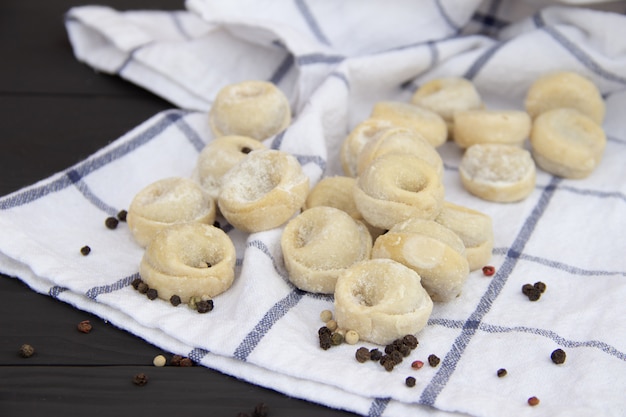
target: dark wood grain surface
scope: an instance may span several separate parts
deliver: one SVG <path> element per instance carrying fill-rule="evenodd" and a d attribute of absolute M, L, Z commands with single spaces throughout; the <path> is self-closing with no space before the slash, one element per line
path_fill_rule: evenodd
<path fill-rule="evenodd" d="M 35 293 L 18 279 L 0 275 L 0 416 L 177 416 L 236 416 L 241 412 L 249 413 L 257 403 L 264 402 L 269 406 L 271 416 L 348 416 L 352 414 L 288 397 L 202 367 L 153 367 L 153 357 L 162 353 L 169 358 L 170 354 L 98 318 L 48 296 Z M 83 1 L 61 0 L 1 0 L 0 8 L 0 195 L 5 195 L 47 177 L 76 163 L 160 111 L 173 107 L 171 104 L 119 78 L 99 73 L 74 59 L 63 23 L 64 14 L 70 7 L 87 4 Z M 142 9 L 178 10 L 184 7 L 183 0 L 101 0 L 93 3 L 111 6 L 119 10 Z M 23 342 L 35 346 L 36 354 L 28 359 L 20 358 L 18 351 Z M 151 381 L 144 387 L 133 386 L 132 377 L 139 372 L 147 373 Z M 94 328 L 88 335 L 78 332 L 76 325 L 83 320 L 90 320 Z"/>

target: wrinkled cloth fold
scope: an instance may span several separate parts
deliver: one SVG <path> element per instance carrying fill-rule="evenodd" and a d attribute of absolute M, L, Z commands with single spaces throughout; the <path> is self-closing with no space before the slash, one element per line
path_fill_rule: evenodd
<path fill-rule="evenodd" d="M 626 412 L 623 388 L 626 384 L 626 262 L 621 254 L 626 246 L 626 122 L 626 39 L 622 36 L 626 17 L 615 12 L 559 6 L 537 8 L 508 6 L 507 2 L 448 0 L 421 2 L 396 0 L 380 3 L 317 1 L 236 1 L 188 0 L 186 11 L 119 11 L 98 5 L 68 10 L 65 25 L 77 59 L 101 71 L 116 74 L 172 102 L 177 109 L 159 113 L 83 161 L 55 175 L 0 199 L 0 271 L 25 281 L 33 289 L 93 313 L 166 350 L 189 357 L 203 365 L 295 397 L 369 416 L 533 416 L 623 416 Z M 236 277 L 232 288 L 215 298 L 215 309 L 206 315 L 159 300 L 150 301 L 132 288 L 143 252 L 124 223 L 109 231 L 103 220 L 128 207 L 134 195 L 149 183 L 170 176 L 190 177 L 200 150 L 213 139 L 206 115 L 219 88 L 248 78 L 274 81 L 289 97 L 295 118 L 286 131 L 264 141 L 268 147 L 295 154 L 313 185 L 326 176 L 342 174 L 338 149 L 351 128 L 367 118 L 375 102 L 386 100 L 409 101 L 414 90 L 430 79 L 460 75 L 474 82 L 487 108 L 521 109 L 528 86 L 539 76 L 555 70 L 572 70 L 593 80 L 608 104 L 604 127 L 608 140 L 603 160 L 595 172 L 585 180 L 562 180 L 538 169 L 536 189 L 522 203 L 500 204 L 479 200 L 464 190 L 457 175 L 462 151 L 451 141 L 438 148 L 445 164 L 444 181 L 446 200 L 490 214 L 496 239 L 492 262 L 498 272 L 491 278 L 472 271 L 458 299 L 436 304 L 427 327 L 418 335 L 419 347 L 390 373 L 374 362 L 358 363 L 353 356 L 358 346 L 378 347 L 367 342 L 321 350 L 317 338 L 320 311 L 333 308 L 333 298 L 299 291 L 289 282 L 280 247 L 281 228 L 247 235 L 217 219 L 236 245 Z M 544 281 L 548 290 L 533 303 L 520 292 L 523 284 Z M 412 360 L 426 361 L 430 353 L 442 358 L 438 366 L 411 370 Z M 559 347 L 568 353 L 564 365 L 553 364 L 549 354 Z M 539 411 L 526 403 L 531 395 L 540 398 Z M 415 388 L 404 385 L 406 376 L 417 378 Z M 79 253 L 85 244 L 93 250 L 87 257 Z M 501 367 L 509 372 L 503 379 L 495 374 Z"/>

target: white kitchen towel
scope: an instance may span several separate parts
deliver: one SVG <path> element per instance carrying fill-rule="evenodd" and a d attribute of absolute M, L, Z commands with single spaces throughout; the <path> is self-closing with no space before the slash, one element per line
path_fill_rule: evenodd
<path fill-rule="evenodd" d="M 265 2 L 242 2 L 247 8 L 239 9 L 218 2 L 191 0 L 188 12 L 120 12 L 93 6 L 70 10 L 66 24 L 78 58 L 100 69 L 99 65 L 141 84 L 184 108 L 160 113 L 79 164 L 0 200 L 0 271 L 20 278 L 35 289 L 98 315 L 164 349 L 191 357 L 201 364 L 290 395 L 369 416 L 441 415 L 498 416 L 621 416 L 626 414 L 626 304 L 626 236 L 626 121 L 626 40 L 622 35 L 626 17 L 620 14 L 565 7 L 544 8 L 517 22 L 483 18 L 496 2 L 479 6 L 475 2 L 441 1 L 417 3 L 424 8 L 402 10 L 424 24 L 410 27 L 410 18 L 394 19 L 399 9 L 354 2 L 282 2 L 290 6 L 269 11 Z M 338 149 L 350 129 L 366 118 L 375 102 L 383 100 L 408 101 L 414 89 L 429 79 L 453 74 L 473 80 L 489 108 L 522 109 L 525 91 L 536 77 L 552 70 L 573 70 L 593 79 L 607 101 L 607 148 L 600 167 L 585 180 L 562 180 L 539 170 L 536 189 L 526 200 L 513 204 L 488 203 L 464 191 L 457 176 L 461 152 L 451 141 L 438 148 L 445 163 L 446 200 L 485 212 L 494 219 L 495 245 L 492 262 L 498 273 L 488 278 L 479 271 L 471 273 L 460 297 L 449 303 L 436 303 L 427 327 L 418 335 L 420 346 L 391 373 L 372 361 L 361 365 L 353 358 L 357 346 L 343 344 L 325 351 L 318 347 L 319 312 L 332 308 L 332 298 L 301 292 L 289 283 L 279 247 L 281 228 L 248 235 L 219 220 L 236 245 L 238 260 L 233 287 L 215 299 L 215 310 L 205 315 L 158 300 L 151 301 L 131 288 L 142 254 L 123 222 L 114 231 L 104 227 L 104 219 L 127 207 L 136 192 L 151 182 L 169 176 L 190 176 L 200 149 L 212 139 L 205 114 L 217 89 L 239 77 L 274 80 L 291 98 L 295 115 L 292 125 L 283 133 L 264 141 L 269 147 L 290 152 L 300 160 L 313 185 L 324 176 L 341 174 Z M 533 303 L 520 292 L 523 283 L 546 282 L 547 291 Z M 431 353 L 442 358 L 438 366 L 411 370 L 412 360 L 426 361 Z M 567 361 L 558 366 L 549 359 L 552 350 L 565 349 Z M 470 24 L 497 27 L 491 37 L 469 28 Z M 542 400 L 537 409 L 525 403 L 533 395 Z M 418 379 L 413 389 L 403 384 L 407 375 Z M 79 253 L 85 244 L 93 249 L 87 257 Z M 505 378 L 495 376 L 500 367 L 509 371 Z"/>

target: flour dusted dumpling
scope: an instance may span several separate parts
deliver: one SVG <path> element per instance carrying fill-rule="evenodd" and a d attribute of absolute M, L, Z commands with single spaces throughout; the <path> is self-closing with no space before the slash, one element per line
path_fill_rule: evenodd
<path fill-rule="evenodd" d="M 304 205 L 305 210 L 315 207 L 322 206 L 333 207 L 341 210 L 347 213 L 354 219 L 364 223 L 367 227 L 373 239 L 385 231 L 371 225 L 364 218 L 356 206 L 354 198 L 354 188 L 356 181 L 354 177 L 340 176 L 332 176 L 326 177 L 319 181 L 311 190 L 308 195 Z"/>
<path fill-rule="evenodd" d="M 421 136 L 430 144 L 434 147 L 439 146 L 445 142 L 448 135 L 446 122 L 440 115 L 426 108 L 409 103 L 389 101 L 383 101 L 375 104 L 370 115 L 371 118 L 388 120 L 396 126 L 413 130 Z"/>
<path fill-rule="evenodd" d="M 224 136 L 215 139 L 206 145 L 199 154 L 193 176 L 213 199 L 217 200 L 221 187 L 222 177 L 238 162 L 249 154 L 252 150 L 265 149 L 265 145 L 258 140 L 243 136 Z"/>
<path fill-rule="evenodd" d="M 219 91 L 209 112 L 209 120 L 212 131 L 218 137 L 228 135 L 236 135 L 247 136 L 259 140 L 264 140 L 279 133 L 288 127 L 291 122 L 291 111 L 288 99 L 280 89 L 270 82 L 252 80 L 228 85 Z"/>
<path fill-rule="evenodd" d="M 535 119 L 531 135 L 532 154 L 538 166 L 548 172 L 561 177 L 573 179 L 585 178 L 593 172 L 601 161 L 606 144 L 606 135 L 602 128 L 589 117 L 573 109 L 563 108 L 565 109 L 555 109 L 544 112 Z"/>
<path fill-rule="evenodd" d="M 356 177 L 358 160 L 359 155 L 365 144 L 377 136 L 383 131 L 393 126 L 392 122 L 382 119 L 367 119 L 356 126 L 344 140 L 340 153 L 341 162 L 344 173 L 350 177 Z"/>
<path fill-rule="evenodd" d="M 127 217 L 129 228 L 135 239 L 142 247 L 146 247 L 160 230 L 172 224 L 188 222 L 194 222 L 212 224 L 216 216 L 216 205 L 213 199 L 196 183 L 190 179 L 179 177 L 169 177 L 157 181 L 147 186 L 136 194 L 129 207 Z"/>
<path fill-rule="evenodd" d="M 471 271 L 477 270 L 488 264 L 489 260 L 491 259 L 494 242 L 494 235 L 491 217 L 479 211 L 448 202 L 444 202 L 442 209 L 438 216 L 433 220 L 451 230 L 460 237 L 465 247 L 465 253 Z"/>
<path fill-rule="evenodd" d="M 407 128 L 393 127 L 381 132 L 374 138 L 367 142 L 363 147 L 358 157 L 357 174 L 359 175 L 376 159 L 384 155 L 393 153 L 398 154 L 408 154 L 413 155 L 421 159 L 430 165 L 441 177 L 443 174 L 443 160 L 433 145 L 416 132 Z"/>
<path fill-rule="evenodd" d="M 481 98 L 473 83 L 469 80 L 461 77 L 441 77 L 427 82 L 418 88 L 411 98 L 412 103 L 429 109 L 440 115 L 447 122 L 449 134 L 453 132 L 453 120 L 454 114 L 458 111 L 477 109 L 484 108 L 483 103 Z"/>
<path fill-rule="evenodd" d="M 571 71 L 560 71 L 545 75 L 537 79 L 528 90 L 525 102 L 525 106 L 527 111 L 533 119 L 548 110 L 559 108 L 568 108 L 575 109 L 586 115 L 598 124 L 602 124 L 605 116 L 605 103 L 597 87 L 586 77 Z"/>
<path fill-rule="evenodd" d="M 330 207 L 319 206 L 304 211 L 288 222 L 281 237 L 281 246 L 286 268 L 289 273 L 289 280 L 299 289 L 314 293 L 333 294 L 338 275 L 346 268 L 358 262 L 369 258 L 372 245 L 372 239 L 366 227 L 363 223 L 356 221 L 344 211 Z"/>
<path fill-rule="evenodd" d="M 481 143 L 498 143 L 511 145 L 522 146 L 524 142 L 529 136 L 531 128 L 531 118 L 526 112 L 513 110 L 482 110 L 476 110 L 460 111 L 455 113 L 454 118 L 453 138 L 455 143 L 462 148 L 466 148 L 474 144 Z"/>
<path fill-rule="evenodd" d="M 444 196 L 444 189 L 440 176 L 430 165 L 414 155 L 396 154 L 387 154 L 373 161 L 368 167 L 357 179 L 354 194 L 356 206 L 367 222 L 374 226 L 385 229 L 389 229 L 394 225 L 411 217 L 431 219 L 437 216 L 442 207 Z"/>
<path fill-rule="evenodd" d="M 223 216 L 235 227 L 245 232 L 258 232 L 274 228 L 283 224 L 299 211 L 305 200 L 309 190 L 309 179 L 304 173 L 300 164 L 295 157 L 285 152 L 271 149 L 252 151 L 247 158 L 243 159 L 232 168 L 222 179 L 222 187 L 218 202 L 219 208 Z"/>
<path fill-rule="evenodd" d="M 461 238 L 448 228 L 434 221 L 412 218 L 394 226 L 385 234 L 378 237 L 375 242 L 372 252 L 372 258 L 386 258 L 395 260 L 417 272 L 421 278 L 421 282 L 433 301 L 450 301 L 459 295 L 469 273 L 469 266 L 465 254 L 465 248 Z"/>
<path fill-rule="evenodd" d="M 360 262 L 345 270 L 339 277 L 336 283 L 334 305 L 335 317 L 339 328 L 355 330 L 361 340 L 384 345 L 408 334 L 416 334 L 424 328 L 432 312 L 433 303 L 428 294 L 421 284 L 420 276 L 414 271 L 399 263 L 389 259 L 374 259 Z"/>
<path fill-rule="evenodd" d="M 188 303 L 191 297 L 205 297 L 212 298 L 229 289 L 234 280 L 234 270 L 236 259 L 234 245 L 228 236 L 220 229 L 211 225 L 196 223 L 181 223 L 164 228 L 147 247 L 140 264 L 140 277 L 149 287 L 157 290 L 159 299 L 169 300 L 172 295 L 178 295 L 183 303 Z"/>
<path fill-rule="evenodd" d="M 487 201 L 500 202 L 515 202 L 525 199 L 535 188 L 536 168 L 530 152 L 517 146 L 498 144 L 476 144 L 469 147 L 463 155 L 459 169 L 461 181 L 463 185 L 470 193 Z"/>

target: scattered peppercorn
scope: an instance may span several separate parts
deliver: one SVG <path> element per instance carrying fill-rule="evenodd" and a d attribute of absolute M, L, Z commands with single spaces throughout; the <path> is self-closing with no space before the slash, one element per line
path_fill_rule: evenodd
<path fill-rule="evenodd" d="M 420 360 L 416 360 L 412 362 L 411 367 L 412 368 L 418 370 L 416 369 L 420 369 L 424 366 L 424 362 Z"/>
<path fill-rule="evenodd" d="M 177 306 L 181 304 L 182 301 L 181 300 L 180 296 L 174 294 L 174 295 L 171 296 L 169 301 L 173 306 Z"/>
<path fill-rule="evenodd" d="M 392 351 L 389 355 L 395 366 L 399 364 L 403 361 L 403 356 L 401 352 L 396 350 L 394 351 Z"/>
<path fill-rule="evenodd" d="M 361 347 L 356 350 L 355 355 L 357 361 L 361 363 L 363 363 L 371 359 L 370 350 L 365 347 Z"/>
<path fill-rule="evenodd" d="M 538 301 L 541 296 L 541 291 L 533 285 L 531 284 L 524 284 L 522 287 L 522 293 L 523 293 L 527 296 L 530 301 Z"/>
<path fill-rule="evenodd" d="M 440 361 L 440 358 L 434 354 L 432 354 L 428 356 L 428 360 L 429 364 L 431 367 L 435 367 L 439 365 Z"/>
<path fill-rule="evenodd" d="M 390 372 L 394 369 L 395 365 L 395 364 L 392 358 L 388 355 L 384 355 L 379 361 L 386 371 Z"/>
<path fill-rule="evenodd" d="M 324 350 L 328 350 L 332 345 L 332 343 L 331 339 L 332 333 L 328 328 L 324 327 L 318 331 L 319 341 L 319 343 L 320 347 Z M 322 331 L 322 329 L 326 329 L 329 331 Z"/>
<path fill-rule="evenodd" d="M 554 350 L 551 354 L 551 360 L 556 364 L 562 364 L 564 363 L 566 359 L 566 355 L 565 351 L 559 348 L 559 349 Z"/>
<path fill-rule="evenodd" d="M 179 367 L 189 367 L 193 366 L 193 361 L 189 358 L 184 357 L 184 358 L 181 359 Z"/>
<path fill-rule="evenodd" d="M 535 396 L 531 396 L 527 401 L 530 406 L 537 406 L 540 402 L 540 400 Z"/>
<path fill-rule="evenodd" d="M 143 281 L 139 283 L 136 290 L 142 294 L 146 294 L 149 289 L 149 286 Z"/>
<path fill-rule="evenodd" d="M 403 337 L 403 342 L 412 349 L 415 349 L 418 345 L 419 344 L 418 340 L 414 335 L 408 334 Z"/>
<path fill-rule="evenodd" d="M 332 319 L 333 315 L 331 311 L 329 310 L 323 310 L 320 314 L 320 319 L 325 323 Z"/>
<path fill-rule="evenodd" d="M 251 148 L 247 147 L 243 147 L 241 150 L 242 153 L 247 154 L 251 152 L 252 150 Z"/>
<path fill-rule="evenodd" d="M 80 249 L 80 253 L 84 256 L 90 255 L 91 249 L 88 245 L 84 246 Z"/>
<path fill-rule="evenodd" d="M 416 379 L 413 377 L 410 376 L 406 378 L 405 381 L 406 386 L 410 387 L 414 387 L 416 384 Z"/>
<path fill-rule="evenodd" d="M 20 356 L 24 358 L 29 358 L 33 356 L 35 352 L 35 351 L 34 347 L 29 344 L 22 344 L 20 347 L 19 352 Z"/>
<path fill-rule="evenodd" d="M 196 303 L 196 308 L 199 313 L 206 313 L 212 311 L 214 307 L 214 304 L 213 300 L 200 300 L 200 301 Z"/>
<path fill-rule="evenodd" d="M 149 288 L 146 292 L 147 299 L 154 300 L 158 297 L 158 292 L 157 290 L 153 288 Z"/>
<path fill-rule="evenodd" d="M 547 287 L 546 284 L 540 281 L 537 282 L 532 286 L 540 292 L 540 293 L 544 293 Z"/>
<path fill-rule="evenodd" d="M 345 335 L 344 340 L 345 338 L 346 343 L 353 345 L 357 343 L 360 339 L 360 337 L 358 333 L 354 330 L 348 330 Z"/>
<path fill-rule="evenodd" d="M 338 326 L 335 320 L 332 319 L 327 322 L 326 323 L 326 327 L 327 327 L 332 331 L 333 331 L 337 330 Z"/>
<path fill-rule="evenodd" d="M 82 320 L 77 326 L 78 331 L 82 332 L 83 333 L 90 333 L 92 329 L 92 326 L 89 320 Z"/>
<path fill-rule="evenodd" d="M 107 228 L 112 229 L 116 229 L 119 223 L 119 221 L 117 218 L 113 217 L 107 217 L 105 221 L 105 224 Z"/>
<path fill-rule="evenodd" d="M 382 358 L 383 354 L 379 349 L 375 348 L 371 350 L 370 351 L 370 359 L 373 361 L 378 361 Z"/>
<path fill-rule="evenodd" d="M 143 282 L 140 278 L 136 278 L 131 282 L 131 286 L 136 290 L 138 290 L 138 288 L 139 284 Z"/>
<path fill-rule="evenodd" d="M 325 326 L 323 326 L 318 329 L 318 335 L 322 336 L 320 335 L 324 334 L 329 336 L 333 333 L 332 332 L 328 327 Z"/>
<path fill-rule="evenodd" d="M 181 355 L 173 355 L 170 361 L 170 365 L 173 366 L 180 366 L 181 362 L 183 358 Z"/>
<path fill-rule="evenodd" d="M 252 416 L 253 417 L 268 417 L 269 415 L 269 406 L 266 404 L 261 402 L 256 405 L 253 411 Z"/>
<path fill-rule="evenodd" d="M 146 385 L 148 381 L 148 377 L 143 373 L 139 373 L 134 376 L 132 380 L 134 384 L 138 386 L 142 386 Z"/>
<path fill-rule="evenodd" d="M 161 367 L 165 366 L 167 361 L 164 355 L 158 355 L 154 357 L 153 361 L 153 365 L 157 367 Z"/>
<path fill-rule="evenodd" d="M 126 210 L 120 210 L 117 214 L 117 219 L 122 222 L 126 222 L 127 217 L 127 213 L 128 214 Z"/>
<path fill-rule="evenodd" d="M 337 332 L 333 332 L 331 336 L 331 344 L 335 346 L 337 346 L 343 343 L 344 339 L 344 337 L 341 333 Z"/>
<path fill-rule="evenodd" d="M 503 368 L 497 370 L 497 375 L 500 379 L 501 378 L 507 375 L 507 370 Z"/>
<path fill-rule="evenodd" d="M 490 265 L 482 267 L 482 271 L 485 276 L 493 276 L 495 273 L 495 267 Z"/>

